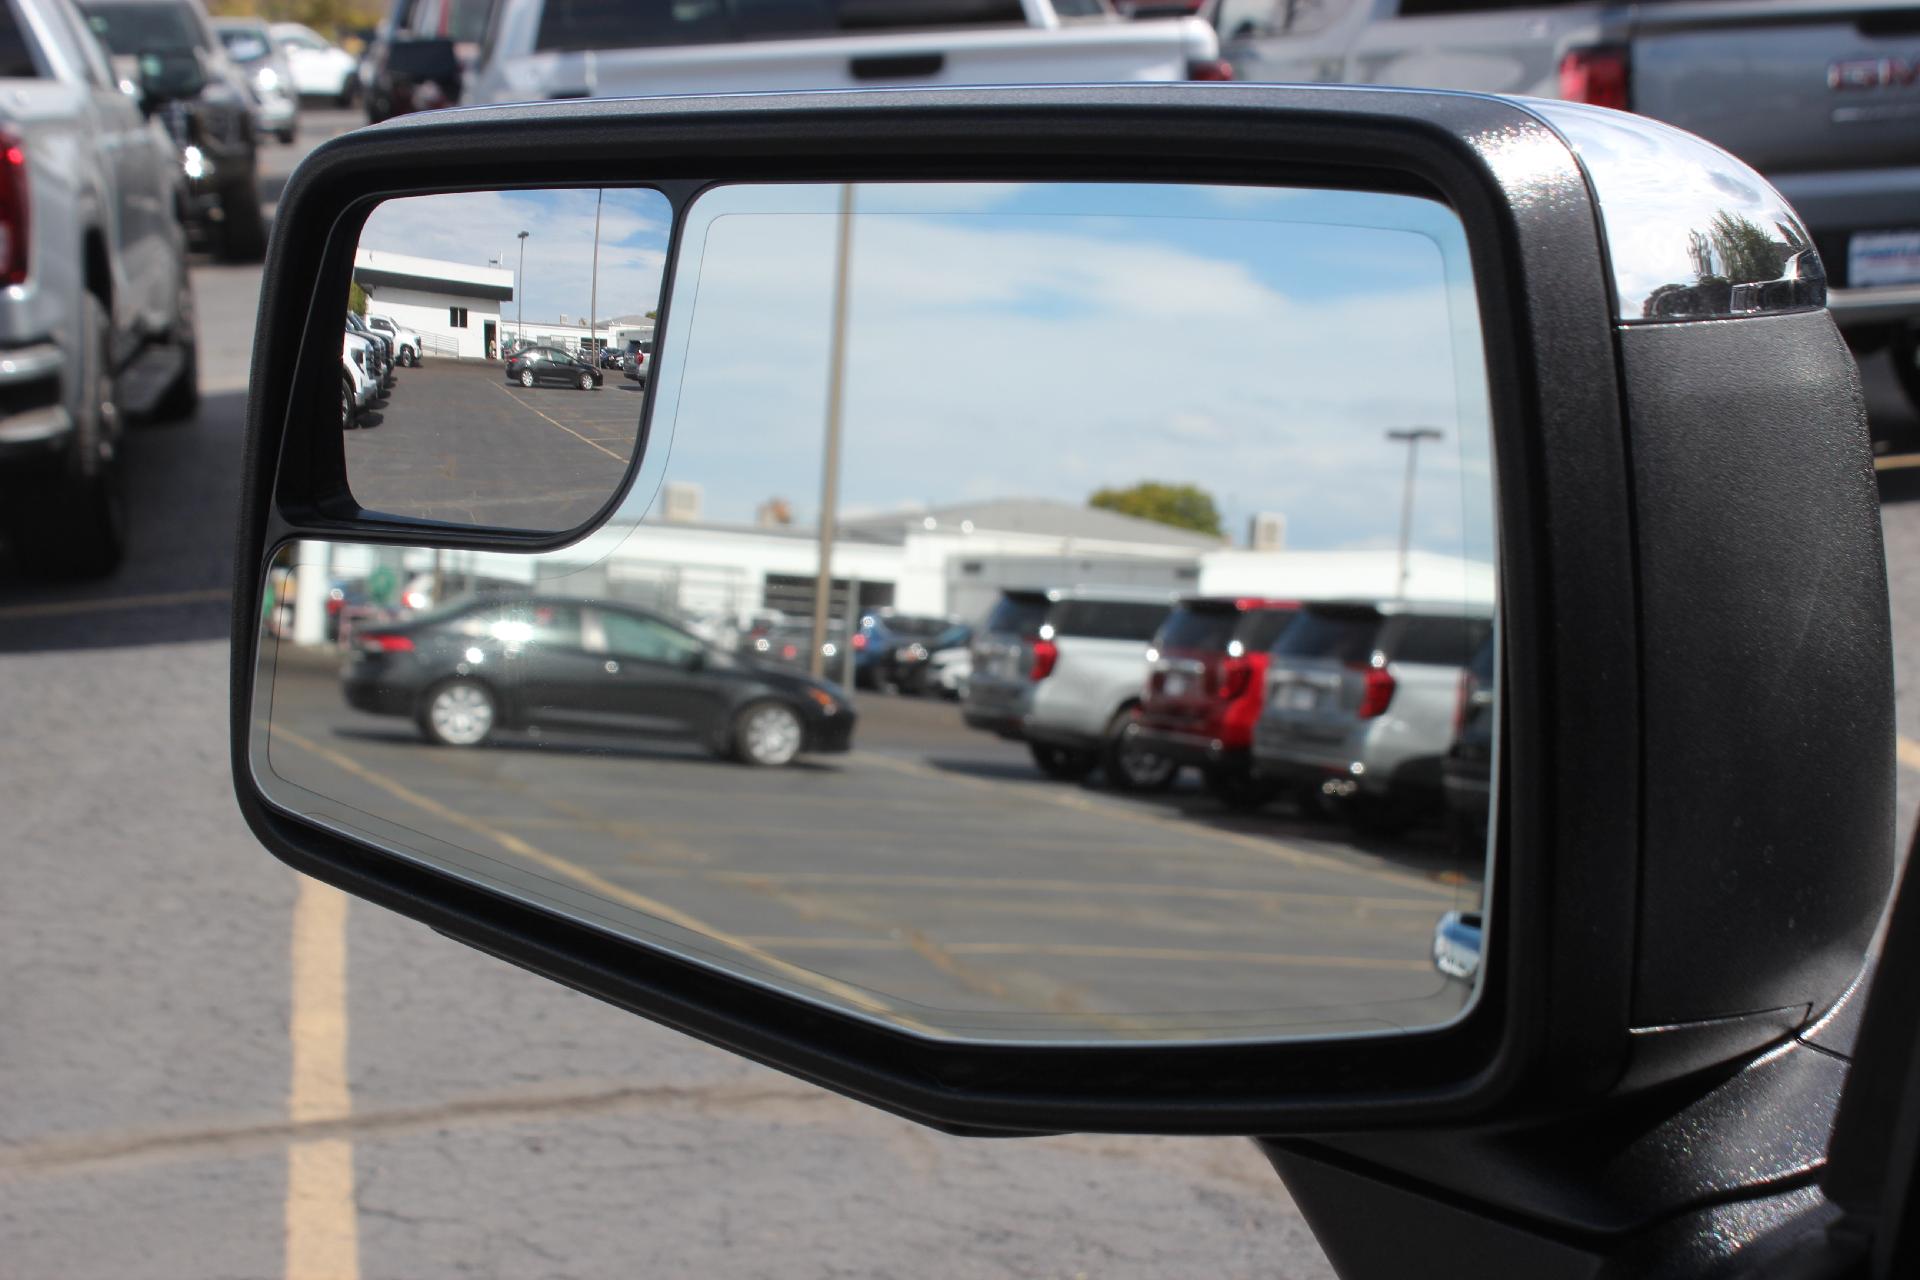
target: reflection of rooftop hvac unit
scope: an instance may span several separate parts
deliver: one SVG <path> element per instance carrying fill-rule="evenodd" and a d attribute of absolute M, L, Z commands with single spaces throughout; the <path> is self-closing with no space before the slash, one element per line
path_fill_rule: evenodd
<path fill-rule="evenodd" d="M 688 482 L 669 482 L 662 487 L 662 520 L 672 523 L 693 523 L 700 519 L 703 491 L 699 484 Z"/>
<path fill-rule="evenodd" d="M 1280 512 L 1262 512 L 1250 517 L 1248 542 L 1249 548 L 1256 551 L 1281 551 L 1285 549 L 1286 517 Z"/>

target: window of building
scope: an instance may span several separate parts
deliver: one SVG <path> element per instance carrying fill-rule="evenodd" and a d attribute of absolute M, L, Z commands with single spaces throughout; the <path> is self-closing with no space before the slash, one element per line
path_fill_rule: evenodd
<path fill-rule="evenodd" d="M 463 307 L 449 307 L 449 326 L 456 329 L 464 329 L 468 327 L 468 309 Z"/>

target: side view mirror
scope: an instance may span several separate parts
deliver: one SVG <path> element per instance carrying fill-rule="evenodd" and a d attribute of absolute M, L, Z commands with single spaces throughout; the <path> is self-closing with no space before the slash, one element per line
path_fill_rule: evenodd
<path fill-rule="evenodd" d="M 151 112 L 171 102 L 195 98 L 207 85 L 207 75 L 198 53 L 191 49 L 168 48 L 141 52 L 137 57 L 139 98 L 144 109 Z"/>
<path fill-rule="evenodd" d="M 1650 1194 L 1596 1225 L 1501 1174 L 1576 1131 L 1597 1149 L 1673 1100 L 1835 1068 L 1798 1040 L 1856 981 L 1892 878 L 1892 671 L 1883 556 L 1862 406 L 1801 221 L 1760 176 L 1708 143 L 1644 119 L 1574 105 L 1412 91 L 1193 84 L 561 102 L 449 113 L 331 139 L 295 171 L 278 210 L 256 345 L 233 631 L 233 780 L 253 832 L 286 863 L 602 999 L 868 1103 L 952 1132 L 1258 1134 L 1302 1188 L 1398 1170 L 1586 1241 L 1658 1217 Z M 737 695 L 631 685 L 628 704 L 570 703 L 561 654 L 590 675 L 618 614 L 841 681 L 850 699 L 742 678 Z M 400 386 L 378 438 L 341 427 L 337 335 L 350 287 L 410 300 L 404 322 L 466 356 L 415 403 Z M 624 833 L 592 866 L 635 865 L 633 886 L 406 797 L 455 793 L 487 740 L 519 734 L 529 807 L 562 795 L 582 829 Z M 324 617 L 262 607 L 289 569 L 299 585 L 430 572 L 450 585 L 403 661 L 366 649 L 323 663 Z M 868 709 L 907 675 L 856 636 L 829 670 L 821 641 L 861 615 L 976 628 L 956 686 L 911 717 Z M 482 358 L 524 313 L 609 344 L 638 329 L 653 343 L 644 380 L 541 379 Z M 592 753 L 545 749 L 568 716 L 599 731 L 679 732 L 697 752 L 626 762 L 612 787 Z M 523 686 L 501 684 L 466 640 L 510 618 L 533 634 Z M 698 868 L 643 878 L 649 820 L 700 846 Z M 1491 654 L 1474 752 L 1454 752 L 1466 669 Z M 912 818 L 856 837 L 835 816 L 861 801 Z M 790 873 L 817 910 L 783 917 L 765 886 Z M 1142 330 L 1158 334 L 1155 360 L 1114 364 Z"/>

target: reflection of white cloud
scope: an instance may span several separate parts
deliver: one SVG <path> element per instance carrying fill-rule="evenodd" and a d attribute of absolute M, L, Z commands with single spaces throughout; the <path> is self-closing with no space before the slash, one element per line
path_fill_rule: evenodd
<path fill-rule="evenodd" d="M 867 510 L 1011 494 L 1082 500 L 1095 488 L 1152 479 L 1195 482 L 1235 509 L 1287 512 L 1290 542 L 1306 548 L 1395 536 L 1406 454 L 1384 431 L 1413 423 L 1441 425 L 1449 439 L 1421 451 L 1415 542 L 1437 551 L 1491 554 L 1485 411 L 1476 333 L 1456 351 L 1456 305 L 1471 297 L 1449 281 L 1436 239 L 1416 231 L 1304 223 L 994 216 L 861 216 L 854 230 L 841 501 Z M 797 519 L 811 521 L 824 416 L 835 219 L 829 215 L 727 214 L 691 231 L 677 301 L 682 373 L 667 373 L 655 427 L 673 429 L 671 477 L 704 484 L 712 517 L 741 520 L 769 493 L 798 498 Z M 1366 286 L 1349 282 L 1348 265 L 1365 258 Z"/>
<path fill-rule="evenodd" d="M 597 300 L 593 294 L 596 191 L 491 191 L 423 196 L 388 201 L 372 212 L 359 240 L 364 248 L 485 266 L 495 259 L 507 270 L 520 269 L 519 230 L 530 232 L 525 255 L 524 307 L 527 320 L 586 319 L 591 306 L 600 318 L 657 309 L 670 213 L 665 197 L 652 190 L 608 190 L 599 211 Z M 502 307 L 508 316 L 515 314 L 517 302 Z"/>

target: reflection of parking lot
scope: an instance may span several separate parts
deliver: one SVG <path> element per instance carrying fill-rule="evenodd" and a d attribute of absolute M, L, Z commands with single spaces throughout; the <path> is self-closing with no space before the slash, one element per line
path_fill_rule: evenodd
<path fill-rule="evenodd" d="M 598 510 L 621 479 L 636 439 L 642 399 L 638 385 L 613 374 L 598 391 L 544 386 L 528 389 L 506 384 L 501 365 L 430 358 L 417 368 L 399 370 L 390 398 L 363 417 L 364 426 L 345 435 L 348 472 L 355 496 L 367 508 L 469 523 L 538 528 L 571 528 Z"/>
<path fill-rule="evenodd" d="M 1360 849 L 1334 824 L 1291 814 L 1229 815 L 1194 788 L 1149 801 L 1040 780 L 1022 748 L 964 730 L 952 704 L 866 697 L 854 755 L 778 771 L 717 764 L 693 748 L 630 742 L 563 743 L 510 738 L 478 751 L 426 748 L 406 725 L 346 710 L 332 669 L 283 667 L 275 686 L 273 766 L 282 776 L 605 903 L 725 939 L 735 958 L 789 979 L 817 973 L 915 1005 L 988 1014 L 1082 1013 L 1090 1031 L 1143 1031 L 1131 1013 L 1201 1014 L 1226 1022 L 1267 1009 L 1324 1019 L 1438 1020 L 1457 995 L 1435 976 L 1429 954 L 1436 917 L 1477 898 L 1477 885 L 1446 864 L 1439 839 Z"/>

